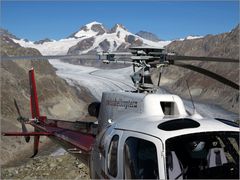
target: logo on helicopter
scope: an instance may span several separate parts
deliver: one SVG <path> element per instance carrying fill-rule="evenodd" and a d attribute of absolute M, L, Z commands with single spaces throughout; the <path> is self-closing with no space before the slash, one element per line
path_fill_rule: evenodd
<path fill-rule="evenodd" d="M 126 109 L 129 108 L 137 108 L 138 104 L 138 102 L 136 101 L 125 100 L 119 99 L 120 100 L 115 99 L 113 100 L 107 100 L 106 103 L 107 106 L 123 107 Z"/>

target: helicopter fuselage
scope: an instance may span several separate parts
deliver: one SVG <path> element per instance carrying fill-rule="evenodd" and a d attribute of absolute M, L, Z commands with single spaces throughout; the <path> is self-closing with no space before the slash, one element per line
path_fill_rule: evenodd
<path fill-rule="evenodd" d="M 229 167 L 225 167 L 226 174 L 219 177 L 226 176 L 233 178 L 237 176 L 239 155 L 236 150 L 232 153 L 234 146 L 238 146 L 238 128 L 233 124 L 226 124 L 225 120 L 209 119 L 205 119 L 196 114 L 192 116 L 187 114 L 182 101 L 178 96 L 174 95 L 140 94 L 136 94 L 128 92 L 120 92 L 116 93 L 104 93 L 102 99 L 98 122 L 99 124 L 99 132 L 94 143 L 90 158 L 90 169 L 92 178 L 101 178 L 110 179 L 115 178 L 119 179 L 126 178 L 170 179 L 183 178 L 212 178 L 217 177 L 215 172 L 217 168 L 222 168 L 229 164 Z M 192 149 L 195 145 L 190 145 L 195 142 L 198 149 Z M 221 152 L 218 154 L 211 154 L 211 151 Z M 226 154 L 232 154 L 227 159 Z M 215 159 L 220 159 L 216 164 Z M 187 157 L 189 161 L 183 161 Z M 213 156 L 213 160 L 209 160 Z"/>

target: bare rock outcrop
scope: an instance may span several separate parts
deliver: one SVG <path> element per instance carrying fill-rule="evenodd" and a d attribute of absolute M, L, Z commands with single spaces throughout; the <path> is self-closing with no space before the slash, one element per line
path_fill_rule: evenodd
<path fill-rule="evenodd" d="M 67 54 L 78 54 L 82 51 L 86 50 L 93 46 L 93 44 L 95 40 L 95 38 L 93 37 L 89 37 L 91 38 L 87 38 L 81 41 L 74 46 L 73 46 L 70 48 L 69 49 Z"/>

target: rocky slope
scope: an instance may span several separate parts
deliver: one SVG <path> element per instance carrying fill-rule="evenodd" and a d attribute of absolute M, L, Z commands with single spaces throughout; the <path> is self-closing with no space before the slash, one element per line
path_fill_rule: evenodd
<path fill-rule="evenodd" d="M 17 43 L 24 47 L 31 47 L 37 49 L 44 55 L 72 54 L 96 53 L 96 51 L 125 51 L 129 46 L 146 44 L 147 45 L 162 47 L 170 43 L 170 41 L 159 41 L 155 42 L 141 37 L 130 32 L 121 24 L 117 24 L 110 29 L 106 28 L 102 23 L 97 22 L 93 22 L 83 26 L 76 32 L 72 34 L 68 37 L 57 41 L 53 40 L 44 40 L 37 42 L 26 41 L 22 39 L 21 40 L 14 38 L 11 39 Z"/>
<path fill-rule="evenodd" d="M 19 38 L 12 34 L 7 30 L 2 28 L 0 28 L 0 36 L 3 37 L 3 36 L 15 39 L 18 39 L 19 41 Z"/>
<path fill-rule="evenodd" d="M 227 109 L 237 113 L 239 113 L 239 92 L 216 81 L 194 72 L 176 67 L 172 66 L 165 70 L 162 81 L 162 85 L 166 87 L 173 92 L 184 96 L 185 97 L 189 97 L 187 92 L 185 79 L 189 82 L 190 88 L 194 96 L 194 99 L 199 100 L 211 101 L 220 105 Z M 202 38 L 192 39 L 186 39 L 183 41 L 175 41 L 169 44 L 166 48 L 168 52 L 174 52 L 180 55 L 199 56 L 222 57 L 232 58 L 239 59 L 239 26 L 238 26 L 229 32 L 216 35 L 208 35 Z M 192 64 L 202 67 L 217 73 L 239 84 L 239 64 L 232 63 L 198 62 L 193 62 Z M 157 79 L 157 73 L 154 74 L 155 84 Z"/>
<path fill-rule="evenodd" d="M 54 69 L 48 61 L 26 60 L 19 60 L 17 61 L 1 61 L 1 65 L 0 69 L 1 75 L 1 131 L 20 131 L 20 124 L 16 119 L 18 115 L 14 106 L 13 101 L 14 97 L 16 99 L 23 116 L 30 117 L 29 87 L 28 74 L 28 69 L 33 67 L 35 70 L 35 79 L 36 77 L 41 114 L 53 118 L 58 118 L 71 120 L 80 118 L 86 115 L 87 106 L 86 102 L 90 101 L 92 97 L 88 96 L 88 92 L 82 88 L 81 94 L 75 89 L 71 87 L 62 79 L 57 76 Z M 29 158 L 33 152 L 28 150 L 30 146 L 32 148 L 32 141 L 26 145 L 22 137 L 1 137 L 1 164 L 4 164 L 17 157 L 27 155 Z M 9 56 L 26 55 L 32 56 L 37 55 L 41 55 L 38 50 L 31 48 L 24 48 L 12 41 L 8 33 L 2 33 L 0 37 L 1 39 L 1 55 Z M 30 130 L 33 130 L 29 127 Z M 44 138 L 42 138 L 43 142 Z"/>
<path fill-rule="evenodd" d="M 40 55 L 40 52 L 38 50 L 31 48 L 24 48 L 18 44 L 13 41 L 12 39 L 20 39 L 10 33 L 6 30 L 4 29 L 0 29 L 0 35 L 1 45 L 0 52 L 1 56 L 10 56 L 14 55 L 18 56 L 22 55 L 22 56 L 30 54 L 33 55 Z"/>

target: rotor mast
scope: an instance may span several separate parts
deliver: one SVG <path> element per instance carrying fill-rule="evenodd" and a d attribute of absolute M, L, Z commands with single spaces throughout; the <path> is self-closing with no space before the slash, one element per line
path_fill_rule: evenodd
<path fill-rule="evenodd" d="M 152 93 L 156 92 L 157 88 L 153 83 L 152 79 L 151 78 L 151 73 L 152 75 L 151 68 L 161 67 L 154 64 L 154 61 L 158 61 L 158 63 L 161 62 L 161 65 L 165 64 L 166 56 L 164 52 L 164 48 L 156 48 L 150 47 L 146 46 L 148 47 L 134 47 L 130 48 L 131 51 L 133 56 L 131 57 L 133 64 L 133 69 L 134 71 L 132 76 L 131 74 L 131 78 L 138 92 L 147 92 Z M 135 71 L 136 67 L 141 68 L 137 71 Z M 161 77 L 159 74 L 159 80 L 157 81 L 160 82 Z M 162 70 L 162 65 L 161 68 Z M 159 87 L 159 83 L 158 83 L 158 84 Z"/>

